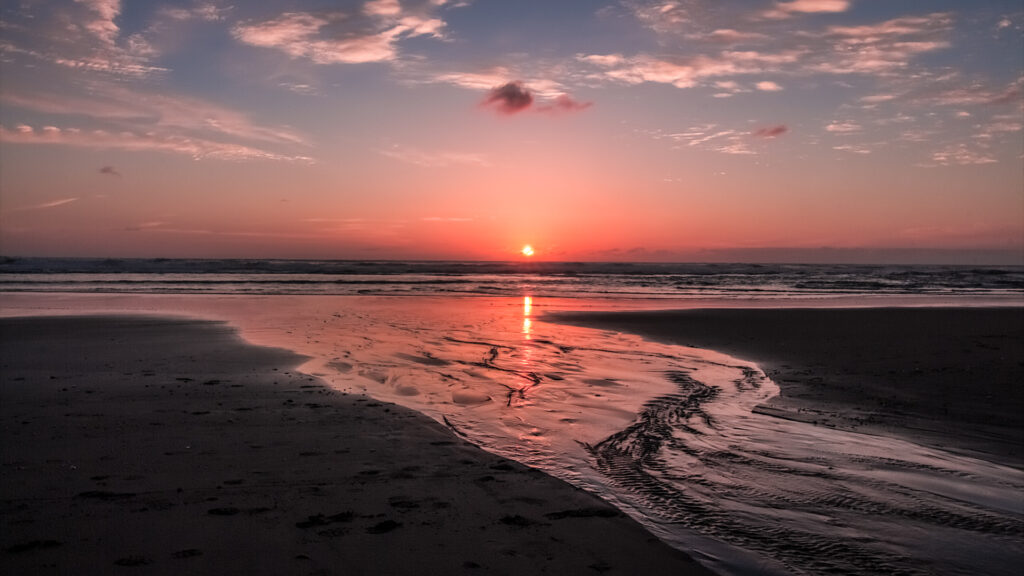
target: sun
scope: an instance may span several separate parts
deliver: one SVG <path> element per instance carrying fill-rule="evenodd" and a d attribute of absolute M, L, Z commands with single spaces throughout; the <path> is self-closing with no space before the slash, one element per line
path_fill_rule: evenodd
<path fill-rule="evenodd" d="M 522 248 L 521 252 L 524 256 L 529 257 L 533 256 L 534 252 L 534 250 L 531 245 L 526 245 Z"/>

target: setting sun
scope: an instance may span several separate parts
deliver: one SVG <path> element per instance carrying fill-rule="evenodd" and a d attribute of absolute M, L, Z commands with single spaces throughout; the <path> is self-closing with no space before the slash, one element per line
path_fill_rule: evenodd
<path fill-rule="evenodd" d="M 522 249 L 521 252 L 524 256 L 529 257 L 533 256 L 534 252 L 533 248 L 529 245 L 525 245 Z"/>

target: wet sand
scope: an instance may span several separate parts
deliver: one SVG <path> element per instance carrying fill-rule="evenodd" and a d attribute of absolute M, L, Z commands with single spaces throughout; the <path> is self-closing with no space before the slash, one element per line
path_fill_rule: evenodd
<path fill-rule="evenodd" d="M 131 317 L 0 319 L 0 573 L 108 573 L 123 567 L 150 574 L 455 574 L 594 573 L 617 574 L 709 574 L 684 554 L 665 545 L 603 501 L 561 481 L 469 445 L 429 418 L 404 408 L 330 390 L 322 382 L 293 369 L 305 359 L 287 351 L 247 345 L 223 323 Z"/>
<path fill-rule="evenodd" d="M 927 445 L 970 454 L 1022 469 L 1024 460 L 1024 308 L 868 308 L 862 309 L 708 309 L 630 312 L 595 312 L 547 314 L 544 320 L 639 334 L 658 341 L 719 351 L 758 364 L 781 388 L 779 396 L 756 409 L 774 416 L 857 431 L 897 435 Z"/>

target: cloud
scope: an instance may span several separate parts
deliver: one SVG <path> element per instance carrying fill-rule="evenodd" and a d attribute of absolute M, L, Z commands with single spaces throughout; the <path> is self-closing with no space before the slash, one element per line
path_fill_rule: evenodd
<path fill-rule="evenodd" d="M 106 175 L 114 176 L 119 178 L 122 177 L 121 173 L 116 170 L 113 166 L 104 166 L 99 169 L 99 173 Z"/>
<path fill-rule="evenodd" d="M 274 160 L 310 163 L 313 159 L 303 156 L 285 155 L 243 145 L 215 141 L 197 137 L 149 132 L 112 132 L 104 130 L 85 130 L 75 127 L 46 126 L 40 129 L 20 124 L 14 131 L 0 125 L 0 143 L 6 144 L 41 145 L 58 145 L 94 149 L 113 149 L 133 151 L 162 151 L 189 155 L 195 159 L 214 159 L 239 161 L 250 160 Z"/>
<path fill-rule="evenodd" d="M 957 144 L 932 153 L 932 160 L 935 164 L 940 166 L 961 165 L 978 165 L 994 163 L 998 161 L 987 153 L 981 150 L 973 149 L 965 144 Z"/>
<path fill-rule="evenodd" d="M 729 28 L 720 28 L 707 33 L 699 34 L 690 34 L 686 37 L 696 40 L 702 40 L 715 43 L 734 45 L 753 42 L 761 42 L 772 38 L 765 34 L 747 31 L 740 31 Z"/>
<path fill-rule="evenodd" d="M 357 63 L 390 61 L 396 56 L 395 41 L 398 35 L 391 30 L 369 33 L 355 33 L 336 39 L 332 33 L 324 34 L 325 38 L 321 38 L 321 31 L 330 24 L 346 19 L 340 14 L 321 16 L 305 13 L 286 13 L 273 20 L 250 25 L 237 25 L 232 32 L 236 39 L 249 45 L 278 49 L 295 58 L 306 58 L 318 64 Z"/>
<path fill-rule="evenodd" d="M 884 102 L 888 102 L 899 98 L 900 94 L 892 93 L 879 93 L 881 94 L 868 95 L 860 98 L 860 101 L 869 104 L 876 104 Z"/>
<path fill-rule="evenodd" d="M 496 67 L 473 72 L 449 72 L 434 74 L 428 78 L 428 82 L 433 82 L 450 84 L 471 90 L 488 91 L 507 82 L 510 72 L 506 67 Z"/>
<path fill-rule="evenodd" d="M 69 95 L 53 90 L 47 93 L 27 92 L 0 92 L 0 103 L 6 108 L 26 110 L 50 115 L 51 130 L 21 126 L 3 132 L 4 142 L 30 144 L 59 144 L 78 147 L 160 150 L 188 154 L 196 158 L 264 159 L 309 161 L 308 157 L 295 151 L 308 149 L 306 139 L 286 127 L 263 126 L 253 122 L 244 114 L 200 99 L 168 93 L 133 90 L 119 83 L 92 82 L 90 90 L 79 96 Z"/>
<path fill-rule="evenodd" d="M 692 2 L 684 2 L 676 0 L 659 0 L 654 2 L 632 1 L 626 2 L 627 6 L 639 21 L 656 32 L 663 34 L 675 32 L 680 30 L 695 19 L 695 11 L 699 12 L 699 7 L 694 7 Z"/>
<path fill-rule="evenodd" d="M 675 46 L 657 54 L 641 53 L 632 56 L 615 53 L 577 54 L 577 62 L 583 64 L 582 76 L 591 81 L 630 84 L 653 83 L 666 84 L 682 89 L 713 86 L 719 90 L 713 95 L 720 98 L 748 90 L 744 85 L 770 92 L 782 87 L 777 81 L 745 81 L 743 77 L 768 74 L 798 76 L 823 75 L 858 75 L 891 82 L 903 79 L 923 78 L 928 74 L 910 68 L 913 61 L 923 55 L 950 47 L 954 21 L 949 13 L 936 13 L 898 18 L 856 26 L 829 25 L 818 29 L 787 27 L 772 23 L 759 25 L 774 27 L 772 36 L 735 26 L 752 22 L 734 19 L 731 27 L 715 26 L 721 18 L 721 11 L 698 1 L 685 4 L 691 19 L 686 24 L 685 41 L 663 42 L 663 46 Z M 830 0 L 786 2 L 777 3 L 777 9 L 787 14 L 836 12 L 848 9 L 850 2 Z M 679 3 L 645 3 L 641 9 L 655 15 L 662 6 L 672 5 L 671 11 L 682 9 Z M 715 38 L 730 47 L 721 50 L 707 41 Z M 730 88 L 723 88 L 723 83 L 732 83 Z"/>
<path fill-rule="evenodd" d="M 378 151 L 384 156 L 407 163 L 426 168 L 437 168 L 455 165 L 473 165 L 481 167 L 490 167 L 491 163 L 484 154 L 448 151 L 434 151 L 428 152 L 421 150 L 394 145 L 388 148 Z"/>
<path fill-rule="evenodd" d="M 481 102 L 483 106 L 491 108 L 501 114 L 511 115 L 525 110 L 533 104 L 533 97 L 529 90 L 519 81 L 512 81 L 491 89 Z"/>
<path fill-rule="evenodd" d="M 810 63 L 808 70 L 813 72 L 835 74 L 891 75 L 906 68 L 911 59 L 921 54 L 950 47 L 948 37 L 953 27 L 953 17 L 947 13 L 934 13 L 923 16 L 902 17 L 877 23 L 857 26 L 830 26 L 818 37 L 828 43 L 818 52 L 821 56 L 818 61 Z"/>
<path fill-rule="evenodd" d="M 832 146 L 835 151 L 836 150 L 848 152 L 856 154 L 866 155 L 872 152 L 869 148 L 862 146 L 852 145 L 847 144 L 843 145 Z"/>
<path fill-rule="evenodd" d="M 148 221 L 146 222 L 142 222 L 138 224 L 125 227 L 122 231 L 128 231 L 132 232 L 150 230 L 164 226 L 166 223 L 162 221 Z"/>
<path fill-rule="evenodd" d="M 843 134 L 862 131 L 862 126 L 854 122 L 848 121 L 840 122 L 836 121 L 831 123 L 826 126 L 825 130 L 829 132 Z"/>
<path fill-rule="evenodd" d="M 446 2 L 439 0 L 401 4 L 395 0 L 372 0 L 364 5 L 362 14 L 337 12 L 286 12 L 275 18 L 261 22 L 238 24 L 232 30 L 233 36 L 240 42 L 254 46 L 277 49 L 294 58 L 304 58 L 318 64 L 349 64 L 398 61 L 398 42 L 403 39 L 423 36 L 443 39 L 446 23 L 433 13 Z"/>
<path fill-rule="evenodd" d="M 582 111 L 591 107 L 594 102 L 582 102 L 575 100 L 568 94 L 561 94 L 552 100 L 550 103 L 537 106 L 537 111 L 557 114 L 562 113 L 569 113 Z"/>
<path fill-rule="evenodd" d="M 798 14 L 842 13 L 848 10 L 850 6 L 851 2 L 847 0 L 792 0 L 788 2 L 776 2 L 773 8 L 763 13 L 762 16 L 771 19 L 786 19 Z"/>
<path fill-rule="evenodd" d="M 681 57 L 655 57 L 648 55 L 640 55 L 630 58 L 624 58 L 617 55 L 582 55 L 577 58 L 585 62 L 598 65 L 601 69 L 595 76 L 626 84 L 657 83 L 669 84 L 679 88 L 691 88 L 711 79 L 769 72 L 779 70 L 785 66 L 798 62 L 804 54 L 804 50 L 793 49 L 773 53 L 754 51 L 724 51 L 715 56 L 701 55 Z"/>
<path fill-rule="evenodd" d="M 232 6 L 222 8 L 210 3 L 196 3 L 190 8 L 183 8 L 165 7 L 160 12 L 163 16 L 180 21 L 197 20 L 209 22 L 224 21 L 228 12 L 234 10 Z"/>
<path fill-rule="evenodd" d="M 473 218 L 463 217 L 433 217 L 425 217 L 420 220 L 427 222 L 445 222 L 460 223 L 471 222 L 475 220 Z"/>
<path fill-rule="evenodd" d="M 919 94 L 917 98 L 934 104 L 950 106 L 979 105 L 993 105 L 1020 104 L 1024 94 L 1024 75 L 1000 89 L 996 89 L 977 83 L 964 87 L 951 88 L 930 94 Z"/>
<path fill-rule="evenodd" d="M 784 125 L 775 125 L 777 126 L 766 127 L 755 130 L 751 134 L 756 137 L 763 138 L 775 138 L 781 136 L 789 131 L 788 127 Z"/>
<path fill-rule="evenodd" d="M 9 212 L 16 212 L 38 210 L 53 208 L 69 204 L 78 201 L 78 196 L 50 201 L 38 204 L 11 209 Z"/>
<path fill-rule="evenodd" d="M 667 134 L 654 134 L 655 138 L 668 138 L 685 146 L 732 155 L 755 155 L 759 152 L 752 147 L 754 138 L 763 139 L 774 139 L 788 132 L 788 128 L 784 125 L 779 125 L 761 128 L 754 131 L 720 128 L 715 124 L 706 124 L 689 128 L 682 132 Z"/>
<path fill-rule="evenodd" d="M 143 77 L 167 71 L 151 62 L 158 54 L 142 34 L 123 35 L 117 20 L 121 17 L 122 7 L 120 0 L 77 0 L 73 2 L 54 5 L 49 3 L 22 3 L 20 11 L 14 12 L 11 20 L 5 22 L 3 52 L 23 55 L 62 67 L 88 72 L 108 74 L 118 76 Z"/>

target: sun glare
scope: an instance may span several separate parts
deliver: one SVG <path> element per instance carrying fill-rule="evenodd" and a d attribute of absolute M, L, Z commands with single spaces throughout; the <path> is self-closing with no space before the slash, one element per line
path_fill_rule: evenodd
<path fill-rule="evenodd" d="M 528 257 L 533 256 L 534 252 L 533 248 L 529 245 L 525 245 L 522 249 L 521 252 L 524 256 Z"/>

